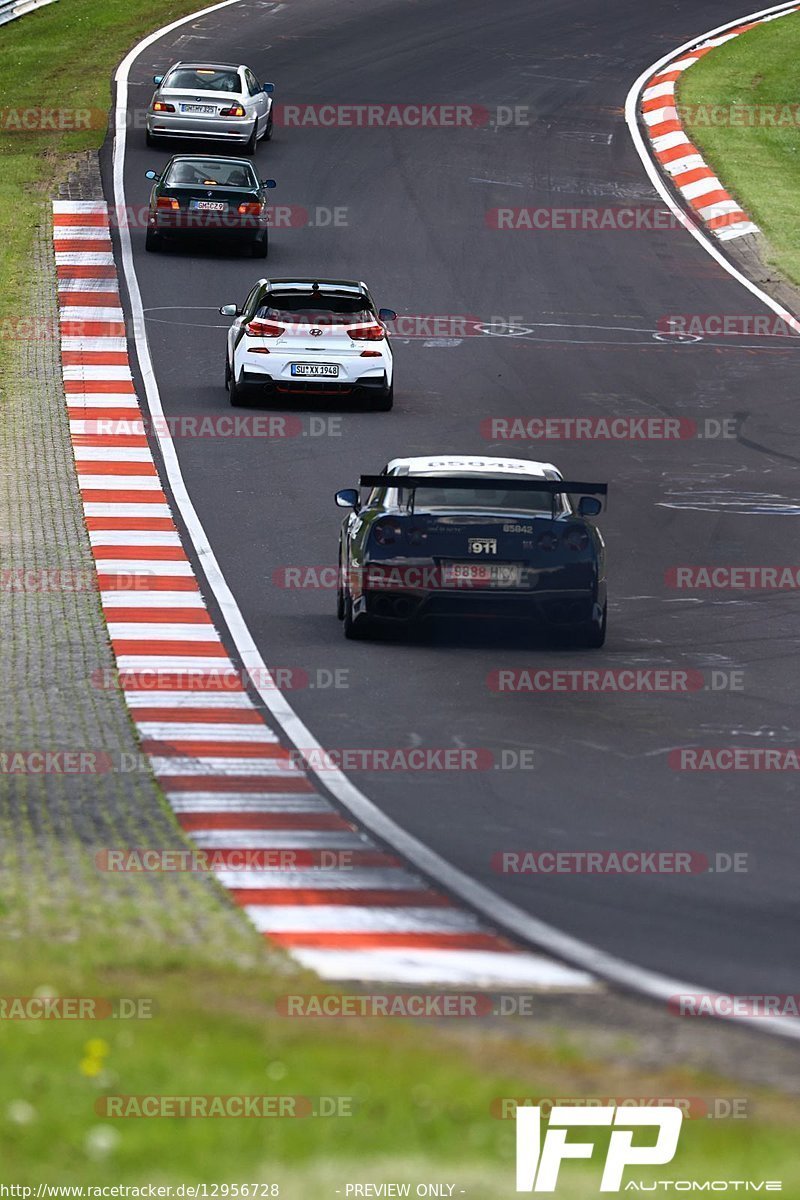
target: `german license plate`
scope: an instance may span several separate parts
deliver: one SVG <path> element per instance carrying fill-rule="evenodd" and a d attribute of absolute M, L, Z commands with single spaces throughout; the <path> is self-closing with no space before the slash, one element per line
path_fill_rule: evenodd
<path fill-rule="evenodd" d="M 520 564 L 457 562 L 442 565 L 442 581 L 444 587 L 479 586 L 519 587 L 521 583 L 522 569 Z"/>
<path fill-rule="evenodd" d="M 339 373 L 339 366 L 336 364 L 314 363 L 293 363 L 291 366 L 291 374 L 295 377 L 337 377 Z"/>
<path fill-rule="evenodd" d="M 180 104 L 180 111 L 183 113 L 188 113 L 204 115 L 215 115 L 215 108 L 209 105 L 195 104 Z"/>
<path fill-rule="evenodd" d="M 226 202 L 197 200 L 192 200 L 189 205 L 190 209 L 197 211 L 208 211 L 221 212 L 227 210 L 227 206 Z"/>

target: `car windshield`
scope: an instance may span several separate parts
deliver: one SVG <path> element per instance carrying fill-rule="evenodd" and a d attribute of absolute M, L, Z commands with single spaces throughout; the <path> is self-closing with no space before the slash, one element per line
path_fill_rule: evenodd
<path fill-rule="evenodd" d="M 179 160 L 170 167 L 163 182 L 169 187 L 181 186 L 226 187 L 257 188 L 258 183 L 252 167 L 246 163 L 209 158 L 204 159 Z"/>
<path fill-rule="evenodd" d="M 457 509 L 482 512 L 532 512 L 549 514 L 552 510 L 552 498 L 548 492 L 533 489 L 529 491 L 498 489 L 482 489 L 435 487 L 418 487 L 413 489 L 413 505 L 416 511 L 438 508 Z M 400 487 L 399 492 L 399 502 L 401 506 L 410 504 L 412 496 L 412 490 Z M 561 497 L 555 496 L 556 511 L 562 511 Z"/>
<path fill-rule="evenodd" d="M 269 293 L 267 303 L 258 310 L 258 317 L 296 324 L 329 325 L 348 325 L 375 322 L 375 314 L 366 306 L 364 295 L 341 295 L 319 291 L 314 293 L 306 292 Z"/>
<path fill-rule="evenodd" d="M 169 89 L 183 90 L 195 92 L 213 91 L 229 92 L 235 94 L 241 94 L 241 83 L 238 72 L 232 69 L 200 68 L 178 68 L 167 76 L 163 82 L 162 86 Z"/>

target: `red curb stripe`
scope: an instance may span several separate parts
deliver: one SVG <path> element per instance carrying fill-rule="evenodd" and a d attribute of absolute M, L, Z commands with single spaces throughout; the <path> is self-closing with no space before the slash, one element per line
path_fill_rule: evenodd
<path fill-rule="evenodd" d="M 259 794 L 263 792 L 307 796 L 314 796 L 315 792 L 305 775 L 159 775 L 158 780 L 165 792 L 243 792 Z M 249 826 L 237 824 L 236 829 L 256 828 L 269 830 L 270 826 Z M 229 829 L 231 826 L 216 826 L 210 823 L 210 826 L 198 826 L 204 829 Z M 349 829 L 351 826 L 336 826 L 337 829 Z M 272 828 L 286 828 L 281 825 Z"/>
<path fill-rule="evenodd" d="M 136 574 L 136 588 L 131 588 L 131 576 L 133 572 L 117 572 L 113 574 L 106 574 L 98 567 L 99 590 L 104 591 L 125 591 L 134 594 L 144 591 L 182 591 L 194 593 L 199 593 L 199 587 L 194 577 L 184 576 L 161 576 Z"/>
<path fill-rule="evenodd" d="M 91 549 L 96 560 L 110 559 L 117 560 L 127 560 L 133 563 L 141 560 L 189 562 L 181 546 L 96 546 Z"/>
<path fill-rule="evenodd" d="M 358 889 L 357 893 L 353 890 L 232 888 L 230 892 L 232 899 L 242 907 L 250 905 L 273 906 L 291 905 L 296 906 L 308 906 L 331 905 L 352 906 L 355 899 L 363 906 L 454 908 L 448 897 L 429 889 L 420 890 Z"/>
<path fill-rule="evenodd" d="M 94 321 L 85 319 L 73 320 L 61 319 L 61 337 L 126 337 L 127 333 L 124 321 Z"/>
<path fill-rule="evenodd" d="M 300 931 L 264 933 L 266 939 L 284 947 L 331 949 L 340 948 L 363 949 L 377 949 L 414 948 L 475 950 L 507 952 L 515 950 L 512 946 L 495 935 L 489 934 L 398 932 L 313 932 Z"/>
<path fill-rule="evenodd" d="M 690 169 L 686 171 L 673 176 L 672 179 L 676 187 L 681 188 L 699 180 L 709 178 L 715 178 L 715 174 L 708 166 L 703 166 Z"/>
<path fill-rule="evenodd" d="M 115 365 L 129 366 L 129 359 L 126 351 L 94 351 L 82 350 L 78 351 L 62 350 L 61 355 L 63 365 L 80 365 L 84 366 Z"/>
<path fill-rule="evenodd" d="M 739 209 L 729 213 L 704 220 L 709 229 L 723 228 L 736 223 L 749 220 L 747 214 L 743 211 Z"/>
<path fill-rule="evenodd" d="M 352 831 L 353 827 L 336 812 L 308 813 L 235 813 L 225 811 L 217 813 L 177 813 L 176 817 L 182 829 L 187 832 L 207 830 L 275 830 L 318 831 Z M 189 790 L 207 790 L 206 786 L 198 787 Z M 262 787 L 265 792 L 271 789 Z"/>
<path fill-rule="evenodd" d="M 162 739 L 143 738 L 141 744 L 144 752 L 153 755 L 167 755 L 197 758 L 217 758 L 262 759 L 278 763 L 285 763 L 289 761 L 288 751 L 278 743 L 260 742 L 245 742 L 217 740 L 211 741 L 183 740 L 179 738 L 167 741 Z"/>
<path fill-rule="evenodd" d="M 61 307 L 120 307 L 120 297 L 118 291 L 89 291 L 59 290 L 59 303 Z"/>
<path fill-rule="evenodd" d="M 115 623 L 160 624 L 174 622 L 185 624 L 207 625 L 213 628 L 211 618 L 205 608 L 195 607 L 179 608 L 123 607 L 111 606 L 106 611 L 107 621 Z"/>
<path fill-rule="evenodd" d="M 106 462 L 94 460 L 86 460 L 78 463 L 78 467 L 80 475 L 89 475 L 93 474 L 102 475 L 137 476 L 157 477 L 157 472 L 152 462 L 138 462 L 116 461 Z"/>
<path fill-rule="evenodd" d="M 406 865 L 396 857 L 378 850 L 342 849 L 335 846 L 331 847 L 322 846 L 311 849 L 305 846 L 291 847 L 266 847 L 255 846 L 248 848 L 200 848 L 213 857 L 215 867 L 230 870 L 259 870 L 258 866 L 241 868 L 240 864 L 242 853 L 264 854 L 267 864 L 271 855 L 292 855 L 290 860 L 278 859 L 275 866 L 267 866 L 266 869 L 286 871 L 291 878 L 291 872 L 303 868 L 320 869 L 320 854 L 347 855 L 340 861 L 344 864 L 339 868 L 327 868 L 346 871 L 355 868 L 402 868 Z M 360 905 L 367 904 L 361 888 L 348 892 L 351 906 L 355 898 Z M 288 904 L 304 902 L 284 899 L 273 903 Z M 295 889 L 279 889 L 283 895 L 290 895 Z M 259 889 L 268 892 L 276 889 Z M 426 892 L 415 893 L 424 896 Z M 414 902 L 407 900 L 406 905 Z"/>
<path fill-rule="evenodd" d="M 73 445 L 77 449 L 84 448 L 109 448 L 113 447 L 128 448 L 146 448 L 148 443 L 145 435 L 94 435 L 73 433 L 71 436 Z"/>
<path fill-rule="evenodd" d="M 682 125 L 678 120 L 672 119 L 649 127 L 648 131 L 651 139 L 670 133 L 679 132 L 684 132 Z"/>
<path fill-rule="evenodd" d="M 135 490 L 95 489 L 81 485 L 81 495 L 85 503 L 119 503 L 154 504 L 159 503 L 163 504 L 167 502 L 165 494 L 159 490 Z"/>
<path fill-rule="evenodd" d="M 175 531 L 174 523 L 170 517 L 107 517 L 87 516 L 85 520 L 87 528 L 91 531 L 115 531 L 138 532 L 143 531 L 156 532 Z"/>
<path fill-rule="evenodd" d="M 72 403 L 68 401 L 68 412 L 71 419 L 80 419 L 99 422 L 125 422 L 129 427 L 128 433 L 144 434 L 144 427 L 143 418 L 138 407 L 124 408 L 94 408 L 80 402 Z M 105 427 L 93 430 L 102 436 L 106 436 Z M 110 427 L 106 434 L 121 433 L 119 429 L 113 431 Z"/>
<path fill-rule="evenodd" d="M 104 393 L 132 395 L 136 393 L 132 380 L 114 380 L 66 380 L 63 384 L 64 390 L 67 395 L 76 393 L 89 394 Z"/>
<path fill-rule="evenodd" d="M 112 643 L 117 656 L 123 655 L 137 657 L 163 657 L 169 659 L 175 657 L 213 657 L 227 660 L 227 654 L 220 641 L 203 641 L 159 640 L 149 641 L 134 639 L 121 639 L 113 638 Z"/>
<path fill-rule="evenodd" d="M 696 210 L 704 208 L 713 204 L 730 201 L 732 198 L 726 190 L 722 189 L 718 189 L 694 198 L 688 199 L 688 203 Z"/>
<path fill-rule="evenodd" d="M 53 223 L 55 227 L 82 227 L 109 227 L 109 215 L 105 212 L 88 213 L 76 212 L 74 213 L 53 213 Z"/>
<path fill-rule="evenodd" d="M 99 278 L 116 280 L 116 267 L 112 264 L 57 264 L 57 279 Z"/>
<path fill-rule="evenodd" d="M 664 151 L 656 151 L 656 156 L 661 163 L 665 164 L 694 155 L 698 155 L 700 151 L 691 143 L 685 143 Z"/>
<path fill-rule="evenodd" d="M 260 725 L 264 723 L 261 713 L 254 708 L 232 708 L 222 707 L 214 708 L 170 707 L 148 706 L 150 707 L 136 707 L 136 722 L 154 722 L 167 723 L 171 721 L 215 724 L 220 723 L 243 725 Z"/>
<path fill-rule="evenodd" d="M 55 253 L 76 253 L 80 254 L 97 253 L 107 253 L 111 251 L 110 237 L 106 235 L 105 237 L 83 239 L 67 238 L 54 238 Z"/>

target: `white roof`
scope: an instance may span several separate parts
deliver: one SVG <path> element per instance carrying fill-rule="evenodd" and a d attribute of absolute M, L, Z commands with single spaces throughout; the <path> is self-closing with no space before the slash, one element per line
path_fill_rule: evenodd
<path fill-rule="evenodd" d="M 560 472 L 550 463 L 521 459 L 474 455 L 443 454 L 438 456 L 424 456 L 392 459 L 388 464 L 387 473 L 395 473 L 402 467 L 411 475 L 471 475 L 493 475 L 502 474 L 530 476 L 537 478 L 545 477 L 547 471 L 554 472 L 560 477 Z"/>

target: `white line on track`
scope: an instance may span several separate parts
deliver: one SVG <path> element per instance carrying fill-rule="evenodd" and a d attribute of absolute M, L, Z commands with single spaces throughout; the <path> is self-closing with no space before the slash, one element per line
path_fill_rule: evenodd
<path fill-rule="evenodd" d="M 608 981 L 665 1003 L 677 993 L 699 993 L 706 989 L 633 964 L 566 933 L 510 903 L 451 864 L 384 814 L 343 772 L 325 771 L 324 786 L 355 819 L 427 876 L 516 937 Z M 160 426 L 155 433 L 173 495 L 201 565 L 244 666 L 252 672 L 264 704 L 294 746 L 322 751 L 321 745 L 271 682 L 264 662 L 221 569 L 187 491 L 171 436 Z M 140 54 L 163 36 L 191 20 L 240 2 L 236 0 L 223 1 L 169 24 L 140 41 L 123 60 L 116 73 L 115 134 L 113 153 L 114 203 L 124 211 L 126 202 L 124 180 L 129 72 Z M 151 416 L 163 417 L 163 407 L 144 328 L 144 314 L 128 228 L 119 229 L 123 270 L 133 314 L 137 355 Z M 675 50 L 643 73 L 627 97 L 626 115 L 633 140 L 653 184 L 677 216 L 681 214 L 646 153 L 636 121 L 637 94 L 661 64 L 673 58 Z M 800 332 L 800 323 L 736 270 L 700 232 L 690 227 L 689 231 L 719 263 L 753 293 Z M 788 1018 L 733 1017 L 729 1018 L 765 1032 L 800 1038 L 800 1026 Z M 322 954 L 305 954 L 305 961 L 324 973 Z M 737 18 L 706 36 L 713 36 L 750 18 Z M 791 8 L 793 1 L 755 15 Z M 241 886 L 255 886 L 248 872 Z M 166 774 L 167 760 L 162 760 L 162 769 Z M 232 877 L 226 886 L 237 886 Z M 319 886 L 318 877 L 308 886 Z"/>

